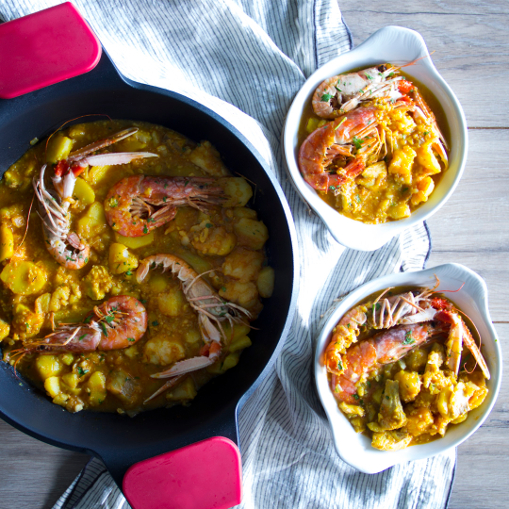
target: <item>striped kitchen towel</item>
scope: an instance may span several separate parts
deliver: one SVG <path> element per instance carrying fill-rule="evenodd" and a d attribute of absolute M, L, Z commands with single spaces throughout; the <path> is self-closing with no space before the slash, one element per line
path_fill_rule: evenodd
<path fill-rule="evenodd" d="M 351 49 L 352 39 L 335 0 L 93 0 L 74 0 L 75 4 L 90 24 L 120 71 L 130 79 L 179 92 L 211 108 L 238 128 L 262 154 L 284 189 L 295 219 L 301 258 L 300 291 L 294 320 L 283 350 L 273 370 L 246 403 L 240 414 L 240 445 L 242 453 L 244 498 L 240 507 L 262 509 L 285 508 L 299 509 L 334 508 L 440 508 L 447 504 L 455 463 L 455 451 L 432 458 L 396 466 L 376 475 L 361 474 L 340 460 L 334 449 L 326 418 L 315 393 L 312 377 L 312 353 L 320 319 L 337 296 L 347 293 L 367 280 L 392 272 L 422 268 L 431 247 L 430 239 L 425 225 L 414 227 L 375 252 L 359 252 L 343 248 L 331 236 L 318 217 L 311 213 L 292 188 L 283 169 L 280 137 L 285 116 L 294 96 L 311 73 L 332 58 Z M 54 506 L 59 509 L 127 508 L 128 504 L 99 460 L 93 459 Z M 7 21 L 61 2 L 52 0 L 0 0 L 0 15 Z"/>

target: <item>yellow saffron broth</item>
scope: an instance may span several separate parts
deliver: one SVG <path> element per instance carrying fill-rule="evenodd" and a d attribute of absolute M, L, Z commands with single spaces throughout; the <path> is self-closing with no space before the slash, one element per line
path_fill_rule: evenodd
<path fill-rule="evenodd" d="M 429 124 L 421 119 L 415 119 L 406 113 L 393 109 L 390 104 L 375 100 L 368 103 L 376 105 L 379 111 L 377 116 L 386 133 L 387 156 L 369 159 L 363 172 L 358 176 L 341 186 L 339 190 L 317 191 L 319 197 L 340 213 L 352 219 L 371 224 L 377 224 L 409 217 L 419 206 L 426 202 L 441 178 L 446 166 L 433 149 Z M 417 85 L 418 89 L 435 116 L 440 129 L 449 145 L 449 132 L 442 108 L 431 92 L 416 80 L 404 77 Z M 328 121 L 317 116 L 314 112 L 310 100 L 304 112 L 299 130 L 299 146 L 310 133 Z M 341 173 L 341 168 L 349 161 L 340 161 L 328 167 L 326 171 Z M 353 139 L 354 151 L 363 148 L 363 140 Z"/>
<path fill-rule="evenodd" d="M 412 349 L 403 357 L 385 365 L 376 364 L 356 382 L 353 397 L 338 397 L 339 392 L 334 386 L 332 374 L 328 372 L 328 378 L 331 389 L 337 398 L 338 407 L 348 419 L 356 432 L 366 434 L 372 441 L 372 446 L 377 449 L 389 451 L 430 442 L 443 437 L 450 428 L 466 420 L 470 411 L 482 404 L 488 393 L 485 376 L 466 346 L 463 343 L 459 374 L 455 375 L 446 365 L 447 356 L 447 330 L 430 341 Z M 367 315 L 367 321 L 357 329 L 353 322 L 342 325 L 338 324 L 333 331 L 333 337 L 344 343 L 345 351 L 388 330 L 375 328 L 371 321 L 371 314 L 378 309 L 380 292 L 376 292 L 355 307 Z M 388 298 L 412 291 L 417 293 L 415 287 L 404 286 L 391 289 L 382 296 Z M 467 317 L 462 317 L 477 344 L 480 344 L 476 329 Z M 461 398 L 468 402 L 468 410 L 464 412 L 458 411 Z M 442 294 L 433 294 L 444 303 L 452 303 Z M 412 338 L 409 334 L 405 340 L 411 349 Z"/>
<path fill-rule="evenodd" d="M 6 171 L 0 183 L 0 344 L 4 360 L 13 364 L 19 359 L 15 368 L 48 394 L 54 402 L 73 412 L 84 409 L 133 413 L 155 407 L 190 402 L 204 383 L 236 365 L 243 350 L 251 344 L 248 324 L 223 325 L 225 340 L 219 361 L 209 367 L 188 375 L 177 385 L 148 403 L 142 403 L 166 382 L 149 376 L 167 369 L 177 361 L 197 356 L 204 345 L 196 313 L 187 301 L 177 280 L 155 269 L 141 285 L 136 282 L 135 273 L 139 262 L 148 256 L 167 253 L 184 259 L 198 274 L 213 270 L 203 277 L 223 299 L 243 307 L 255 318 L 262 309 L 261 298 L 271 296 L 275 271 L 267 265 L 264 246 L 268 236 L 267 229 L 254 210 L 246 206 L 252 195 L 252 188 L 243 178 L 231 176 L 212 144 L 205 141 L 198 144 L 167 128 L 142 122 L 120 121 L 100 121 L 74 125 L 37 144 Z M 26 236 L 23 240 L 33 194 L 32 179 L 38 176 L 42 165 L 48 161 L 46 186 L 50 188 L 54 163 L 73 151 L 132 126 L 140 128 L 137 133 L 103 150 L 107 152 L 152 152 L 160 157 L 134 161 L 128 164 L 87 168 L 79 178 L 70 212 L 72 218 L 71 229 L 90 245 L 90 258 L 82 269 L 72 270 L 58 264 L 46 249 L 41 220 L 32 207 Z M 122 237 L 107 224 L 103 203 L 110 188 L 123 177 L 139 174 L 158 176 L 211 176 L 202 167 L 211 168 L 226 196 L 220 205 L 214 205 L 205 213 L 187 206 L 180 207 L 172 221 L 142 237 Z M 142 302 L 148 312 L 148 329 L 140 340 L 128 348 L 106 351 L 19 354 L 52 332 L 53 325 L 81 322 L 97 306 L 116 295 L 130 295 Z"/>

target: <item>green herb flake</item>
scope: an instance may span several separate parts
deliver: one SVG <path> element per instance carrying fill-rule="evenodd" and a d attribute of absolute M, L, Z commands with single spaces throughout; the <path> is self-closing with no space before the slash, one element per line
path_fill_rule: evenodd
<path fill-rule="evenodd" d="M 159 322 L 157 321 L 153 321 L 152 324 L 152 326 L 156 327 L 159 326 Z"/>
<path fill-rule="evenodd" d="M 362 140 L 354 136 L 352 140 L 353 143 L 356 149 L 359 150 L 362 146 Z"/>
<path fill-rule="evenodd" d="M 131 342 L 135 342 L 135 339 L 131 337 L 127 339 L 129 340 L 127 341 Z"/>
<path fill-rule="evenodd" d="M 329 102 L 332 98 L 333 96 L 331 94 L 327 94 L 327 93 L 322 95 L 321 100 L 324 102 Z"/>
<path fill-rule="evenodd" d="M 412 336 L 412 331 L 407 331 L 406 335 L 405 333 L 405 338 L 403 342 L 403 345 L 411 345 L 415 343 L 415 339 Z"/>

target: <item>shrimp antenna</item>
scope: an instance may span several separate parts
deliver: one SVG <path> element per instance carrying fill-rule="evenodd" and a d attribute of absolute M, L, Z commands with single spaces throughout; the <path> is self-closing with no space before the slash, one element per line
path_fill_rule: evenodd
<path fill-rule="evenodd" d="M 32 196 L 32 199 L 29 208 L 26 221 L 26 225 L 23 237 L 17 248 L 20 248 L 23 244 L 26 239 L 26 237 L 28 232 L 30 216 L 33 205 L 35 198 L 35 191 Z"/>
<path fill-rule="evenodd" d="M 112 120 L 110 116 L 106 114 L 85 114 L 87 115 L 82 115 L 66 121 L 47 138 L 45 148 L 45 157 L 47 153 L 48 144 L 51 138 L 67 124 L 76 120 L 78 120 L 82 118 L 93 116 L 103 116 L 107 117 L 110 121 Z"/>

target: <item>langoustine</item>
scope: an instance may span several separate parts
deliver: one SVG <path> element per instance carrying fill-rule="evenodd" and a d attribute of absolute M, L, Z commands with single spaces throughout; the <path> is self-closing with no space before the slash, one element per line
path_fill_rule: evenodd
<path fill-rule="evenodd" d="M 73 194 L 77 178 L 88 166 L 101 165 L 113 165 L 126 164 L 135 160 L 159 156 L 146 152 L 131 152 L 94 154 L 98 151 L 122 140 L 136 133 L 139 128 L 130 128 L 119 132 L 109 138 L 95 142 L 73 152 L 65 159 L 58 162 L 55 167 L 54 175 L 52 179 L 54 189 L 47 189 L 45 182 L 45 173 L 48 165 L 43 165 L 38 176 L 33 181 L 33 185 L 43 228 L 47 249 L 57 262 L 67 268 L 74 270 L 82 268 L 89 262 L 90 247 L 74 232 L 70 231 L 71 226 L 70 207 L 73 202 Z"/>
<path fill-rule="evenodd" d="M 136 278 L 139 284 L 145 280 L 150 270 L 162 267 L 163 272 L 168 271 L 174 277 L 178 279 L 185 297 L 198 316 L 198 323 L 204 344 L 200 351 L 198 356 L 176 362 L 167 370 L 151 375 L 154 378 L 163 379 L 168 378 L 171 379 L 145 401 L 145 403 L 149 401 L 174 385 L 182 376 L 209 366 L 219 360 L 223 347 L 222 343 L 226 338 L 222 323 L 228 322 L 232 325 L 251 317 L 250 312 L 236 304 L 221 299 L 215 291 L 203 278 L 203 274 L 199 274 L 183 260 L 173 255 L 167 254 L 161 254 L 148 257 L 141 261 L 136 273 Z"/>

